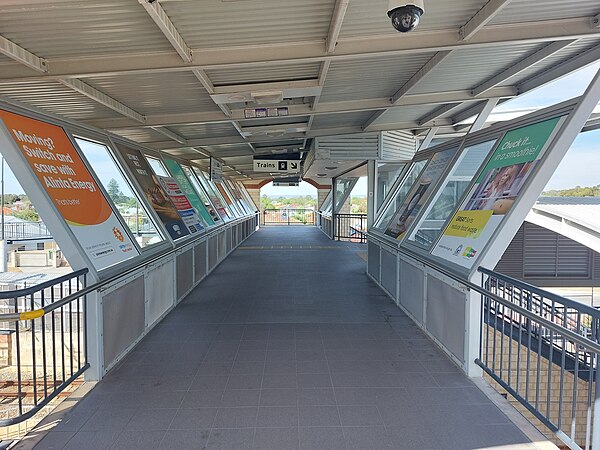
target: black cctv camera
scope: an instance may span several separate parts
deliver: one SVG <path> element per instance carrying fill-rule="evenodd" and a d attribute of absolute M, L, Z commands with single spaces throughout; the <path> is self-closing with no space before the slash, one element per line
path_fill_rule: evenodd
<path fill-rule="evenodd" d="M 397 31 L 405 33 L 410 31 L 417 27 L 420 21 L 421 16 L 424 14 L 424 0 L 412 0 L 409 4 L 405 1 L 393 0 L 389 0 L 387 15 L 391 18 L 392 24 Z"/>

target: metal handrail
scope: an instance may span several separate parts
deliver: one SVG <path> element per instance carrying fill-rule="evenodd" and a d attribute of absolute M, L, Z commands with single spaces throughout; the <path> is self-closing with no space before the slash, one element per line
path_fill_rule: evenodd
<path fill-rule="evenodd" d="M 31 320 L 45 315 L 79 297 L 100 289 L 106 285 L 139 270 L 140 266 L 130 268 L 123 272 L 114 275 L 82 289 L 78 292 L 56 302 L 47 308 L 32 310 L 20 313 L 6 313 L 0 314 L 0 321 L 8 321 L 17 320 L 22 321 Z M 12 295 L 5 297 L 0 296 L 0 299 L 4 298 L 12 298 L 16 296 L 22 296 L 31 295 L 31 292 L 22 293 L 31 289 L 36 289 L 33 293 L 42 289 L 41 286 L 46 285 L 45 288 L 49 287 L 57 283 L 62 278 L 67 277 L 67 279 L 72 278 L 74 274 L 86 274 L 88 270 L 87 268 L 49 281 L 39 285 L 21 290 L 9 291 Z M 149 260 L 144 262 L 144 266 L 148 266 L 166 257 L 179 251 L 183 248 L 201 239 L 207 239 L 212 236 L 217 234 L 218 229 L 210 231 L 194 240 L 187 242 L 183 247 L 176 247 Z M 227 223 L 230 224 L 244 220 L 238 219 Z"/>

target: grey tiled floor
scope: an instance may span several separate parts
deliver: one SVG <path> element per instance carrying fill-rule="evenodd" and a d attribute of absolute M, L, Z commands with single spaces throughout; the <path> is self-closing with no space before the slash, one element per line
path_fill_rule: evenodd
<path fill-rule="evenodd" d="M 270 228 L 260 230 L 213 272 L 190 296 L 158 325 L 39 445 L 36 449 L 279 449 L 474 449 L 507 446 L 518 449 L 527 447 L 528 439 L 474 386 L 365 275 L 365 261 L 358 256 L 366 247 L 329 241 L 315 228 Z"/>

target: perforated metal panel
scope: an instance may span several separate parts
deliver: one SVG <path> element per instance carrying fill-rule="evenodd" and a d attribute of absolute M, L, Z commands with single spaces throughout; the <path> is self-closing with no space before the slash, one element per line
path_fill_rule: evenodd
<path fill-rule="evenodd" d="M 218 251 L 217 253 L 218 257 L 218 261 L 221 261 L 226 255 L 226 241 L 227 241 L 225 232 L 223 232 L 218 235 Z"/>
<path fill-rule="evenodd" d="M 397 291 L 397 256 L 391 253 L 384 249 L 381 249 L 381 285 L 391 294 L 394 299 L 396 299 Z"/>
<path fill-rule="evenodd" d="M 177 292 L 177 299 L 179 300 L 192 288 L 194 279 L 193 266 L 194 263 L 193 258 L 193 250 L 191 249 L 181 254 L 177 255 L 176 262 L 176 270 Z"/>
<path fill-rule="evenodd" d="M 233 242 L 234 231 L 234 227 L 227 229 L 226 237 L 227 235 L 226 243 L 227 253 L 228 253 L 232 250 Z"/>
<path fill-rule="evenodd" d="M 151 270 L 147 275 L 145 283 L 147 295 L 146 297 L 147 309 L 146 323 L 148 327 L 153 325 L 169 308 L 175 304 L 174 297 L 174 287 L 173 280 L 174 278 L 173 263 L 172 259 L 166 263 L 159 266 Z"/>
<path fill-rule="evenodd" d="M 194 257 L 195 279 L 196 283 L 203 279 L 206 275 L 207 271 L 207 245 L 206 241 L 202 241 L 195 246 L 194 251 Z"/>
<path fill-rule="evenodd" d="M 218 240 L 217 236 L 209 237 L 208 244 L 208 268 L 211 272 L 217 264 L 218 260 Z"/>
<path fill-rule="evenodd" d="M 103 335 L 104 367 L 109 369 L 119 356 L 143 333 L 145 324 L 145 315 L 144 300 L 145 292 L 143 275 L 127 284 L 103 296 L 102 300 L 103 314 Z"/>
<path fill-rule="evenodd" d="M 430 275 L 427 279 L 427 330 L 434 336 L 460 361 L 464 363 L 465 359 L 464 355 L 465 333 L 465 294 L 440 280 Z"/>
<path fill-rule="evenodd" d="M 375 280 L 380 281 L 380 248 L 377 244 L 372 242 L 368 242 L 368 272 Z"/>
<path fill-rule="evenodd" d="M 422 270 L 405 261 L 401 260 L 400 267 L 399 301 L 411 314 L 419 323 L 423 324 L 424 296 L 424 274 Z"/>

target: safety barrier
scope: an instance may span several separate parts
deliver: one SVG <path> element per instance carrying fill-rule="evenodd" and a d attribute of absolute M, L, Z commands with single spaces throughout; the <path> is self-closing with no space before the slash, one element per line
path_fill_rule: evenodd
<path fill-rule="evenodd" d="M 331 239 L 333 239 L 333 221 L 331 216 L 325 215 L 320 212 L 317 215 L 317 225 L 321 231 Z"/>
<path fill-rule="evenodd" d="M 52 237 L 43 222 L 11 222 L 9 223 L 4 223 L 3 232 L 4 239 L 32 239 L 37 238 L 46 239 Z"/>
<path fill-rule="evenodd" d="M 600 352 L 600 311 L 583 304 L 569 300 L 504 275 L 481 268 L 482 284 L 490 294 L 483 296 L 482 323 L 479 358 L 477 362 L 489 376 L 516 399 L 544 425 L 554 432 L 560 440 L 573 449 L 590 448 L 593 439 L 592 432 L 600 422 L 600 394 L 598 390 L 598 356 Z"/>
<path fill-rule="evenodd" d="M 0 362 L 0 396 L 3 400 L 0 410 L 0 426 L 7 426 L 27 420 L 61 393 L 89 367 L 87 360 L 86 311 L 86 276 L 88 270 L 84 269 L 41 284 L 17 290 L 0 292 L 0 309 L 7 311 L 0 315 L 0 332 L 2 336 L 3 352 Z"/>
<path fill-rule="evenodd" d="M 367 242 L 367 214 L 336 214 L 335 217 L 336 221 L 335 234 L 335 239 L 338 240 L 363 243 Z"/>
<path fill-rule="evenodd" d="M 267 209 L 263 211 L 263 224 L 266 225 L 307 225 L 314 226 L 316 223 L 316 214 L 314 210 L 308 209 Z"/>

